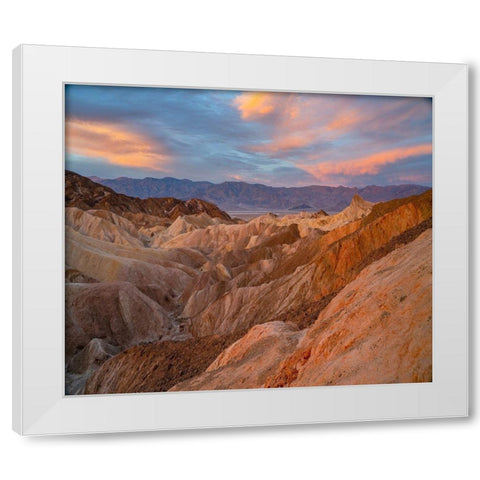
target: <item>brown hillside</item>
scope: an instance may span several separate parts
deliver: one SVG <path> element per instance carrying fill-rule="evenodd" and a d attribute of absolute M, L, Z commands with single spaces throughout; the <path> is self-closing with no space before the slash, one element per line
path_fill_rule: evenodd
<path fill-rule="evenodd" d="M 65 207 L 78 207 L 83 210 L 98 209 L 107 210 L 120 215 L 131 214 L 142 214 L 173 219 L 183 215 L 206 213 L 210 216 L 230 220 L 230 216 L 213 204 L 199 199 L 184 201 L 173 198 L 153 198 L 141 199 L 117 193 L 111 189 L 82 176 L 70 171 L 65 171 Z M 133 221 L 131 215 L 129 220 Z"/>

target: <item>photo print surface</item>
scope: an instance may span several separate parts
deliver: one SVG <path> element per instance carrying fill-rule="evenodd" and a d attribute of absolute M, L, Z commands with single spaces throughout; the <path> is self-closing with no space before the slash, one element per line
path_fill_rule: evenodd
<path fill-rule="evenodd" d="M 65 85 L 65 394 L 70 395 L 269 388 L 432 382 L 432 98 L 80 85 Z"/>

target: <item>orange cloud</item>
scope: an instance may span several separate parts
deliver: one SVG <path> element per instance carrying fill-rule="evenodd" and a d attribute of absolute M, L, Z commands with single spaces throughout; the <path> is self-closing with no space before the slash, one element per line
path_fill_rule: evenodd
<path fill-rule="evenodd" d="M 245 178 L 240 175 L 235 174 L 231 174 L 230 177 L 232 179 L 236 181 L 245 181 Z"/>
<path fill-rule="evenodd" d="M 303 96 L 297 94 L 264 92 L 243 92 L 232 101 L 240 113 L 243 120 L 257 120 L 270 124 L 271 136 L 268 142 L 251 145 L 245 147 L 248 151 L 270 154 L 303 148 L 321 140 L 329 140 L 341 130 L 360 121 L 359 112 L 351 109 L 344 113 L 338 114 L 338 101 L 332 102 L 331 97 L 309 95 Z M 332 120 L 333 115 L 337 116 Z"/>
<path fill-rule="evenodd" d="M 298 116 L 300 112 L 300 110 L 298 106 L 296 105 L 292 105 L 287 107 L 287 114 L 290 118 L 291 119 L 296 119 Z"/>
<path fill-rule="evenodd" d="M 331 174 L 342 175 L 355 175 L 378 174 L 382 166 L 413 156 L 423 155 L 432 153 L 432 145 L 429 143 L 410 147 L 397 148 L 358 158 L 344 161 L 331 161 L 309 165 L 297 165 L 319 179 L 321 179 Z"/>
<path fill-rule="evenodd" d="M 137 167 L 143 167 L 163 171 L 167 170 L 167 166 L 171 159 L 165 148 L 158 142 L 151 139 L 145 135 L 131 131 L 123 126 L 111 123 L 107 123 L 73 120 L 66 120 L 65 135 L 66 151 L 73 154 L 97 158 L 102 158 L 114 164 Z"/>
<path fill-rule="evenodd" d="M 349 111 L 338 116 L 328 124 L 326 128 L 331 131 L 334 130 L 344 130 L 353 126 L 359 123 L 362 118 L 359 112 L 355 111 Z"/>
<path fill-rule="evenodd" d="M 262 117 L 272 112 L 275 108 L 273 95 L 269 93 L 257 92 L 245 92 L 237 96 L 233 101 L 234 105 L 237 107 L 241 114 L 242 119 L 254 119 Z"/>
<path fill-rule="evenodd" d="M 307 134 L 292 135 L 280 138 L 275 139 L 272 141 L 267 143 L 252 145 L 248 147 L 248 151 L 259 153 L 274 153 L 284 151 L 292 150 L 304 147 L 308 145 L 312 142 L 312 135 L 305 133 Z"/>

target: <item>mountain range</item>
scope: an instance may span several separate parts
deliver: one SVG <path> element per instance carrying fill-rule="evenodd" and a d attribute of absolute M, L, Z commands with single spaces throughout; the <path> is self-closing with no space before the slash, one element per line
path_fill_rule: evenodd
<path fill-rule="evenodd" d="M 153 197 L 173 197 L 183 200 L 194 198 L 199 198 L 217 205 L 220 209 L 232 212 L 237 211 L 284 211 L 292 209 L 299 205 L 309 205 L 313 209 L 322 209 L 330 213 L 339 212 L 348 206 L 356 193 L 366 200 L 376 203 L 420 194 L 426 191 L 430 187 L 412 184 L 381 186 L 372 185 L 361 188 L 340 186 L 336 187 L 316 185 L 300 187 L 274 187 L 261 184 L 252 184 L 244 182 L 226 182 L 217 184 L 206 181 L 196 181 L 168 177 L 164 178 L 153 178 L 149 177 L 141 179 L 122 177 L 111 179 L 105 179 L 97 177 L 90 177 L 93 181 L 106 186 L 119 193 L 142 199 Z"/>

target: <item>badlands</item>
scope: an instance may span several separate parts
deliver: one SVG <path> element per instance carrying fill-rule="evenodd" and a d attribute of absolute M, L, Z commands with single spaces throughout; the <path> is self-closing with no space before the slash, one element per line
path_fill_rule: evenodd
<path fill-rule="evenodd" d="M 417 382 L 432 381 L 432 191 L 379 203 L 367 202 L 356 194 L 340 213 L 328 215 L 325 211 L 292 213 L 282 217 L 267 213 L 247 221 L 233 218 L 213 204 L 200 199 L 180 200 L 173 198 L 132 198 L 70 171 L 65 174 L 65 276 L 65 342 L 66 394 L 91 394 L 314 386 Z"/>

